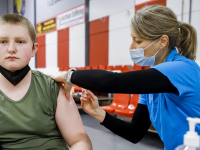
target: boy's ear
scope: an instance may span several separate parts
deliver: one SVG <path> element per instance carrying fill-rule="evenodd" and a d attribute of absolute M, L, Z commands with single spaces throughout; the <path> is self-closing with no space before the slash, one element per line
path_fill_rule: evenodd
<path fill-rule="evenodd" d="M 33 58 L 37 52 L 39 45 L 38 43 L 34 43 L 33 45 L 32 56 Z"/>

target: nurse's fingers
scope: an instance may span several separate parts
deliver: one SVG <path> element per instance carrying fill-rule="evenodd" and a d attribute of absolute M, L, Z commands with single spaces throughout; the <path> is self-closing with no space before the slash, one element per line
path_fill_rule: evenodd
<path fill-rule="evenodd" d="M 88 96 L 92 97 L 89 99 L 94 100 L 98 100 L 96 96 L 90 91 L 88 89 Z"/>

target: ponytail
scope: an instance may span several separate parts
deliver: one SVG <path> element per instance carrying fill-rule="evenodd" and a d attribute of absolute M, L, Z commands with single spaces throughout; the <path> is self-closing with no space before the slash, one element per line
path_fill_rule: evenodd
<path fill-rule="evenodd" d="M 180 45 L 176 48 L 178 48 L 179 54 L 185 56 L 187 58 L 194 60 L 196 59 L 196 55 L 197 41 L 197 34 L 195 28 L 190 25 L 186 23 L 181 23 L 180 28 L 179 26 L 180 30 L 180 37 L 179 35 L 180 41 Z"/>

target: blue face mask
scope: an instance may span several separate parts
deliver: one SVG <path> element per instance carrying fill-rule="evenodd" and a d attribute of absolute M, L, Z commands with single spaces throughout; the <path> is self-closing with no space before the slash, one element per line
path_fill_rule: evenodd
<path fill-rule="evenodd" d="M 149 45 L 145 48 L 132 49 L 130 50 L 130 54 L 132 61 L 136 64 L 140 66 L 150 66 L 154 65 L 155 61 L 155 57 L 157 53 L 158 53 L 160 49 L 157 51 L 155 55 L 148 58 L 147 59 L 144 55 L 144 50 L 149 47 L 154 43 L 155 43 L 156 40 L 154 41 Z"/>

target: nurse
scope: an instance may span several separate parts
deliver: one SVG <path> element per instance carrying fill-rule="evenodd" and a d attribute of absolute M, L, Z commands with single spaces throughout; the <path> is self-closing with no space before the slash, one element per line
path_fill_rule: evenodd
<path fill-rule="evenodd" d="M 104 126 L 120 136 L 134 143 L 138 142 L 143 138 L 149 127 L 152 123 L 159 135 L 165 146 L 165 150 L 173 150 L 179 145 L 183 144 L 183 136 L 188 130 L 188 123 L 186 119 L 188 117 L 196 117 L 200 118 L 200 67 L 195 63 L 196 53 L 196 44 L 197 38 L 195 29 L 189 24 L 178 21 L 176 16 L 171 9 L 163 6 L 155 5 L 147 6 L 138 11 L 131 21 L 131 32 L 132 42 L 130 46 L 130 56 L 134 63 L 141 66 L 151 66 L 151 68 L 146 70 L 134 71 L 123 73 L 113 73 L 108 71 L 98 70 L 75 70 L 71 69 L 67 73 L 53 79 L 65 83 L 65 88 L 68 92 L 72 83 L 87 89 L 83 91 L 81 99 L 83 109 L 89 114 L 98 120 Z M 88 90 L 97 91 L 95 92 L 119 93 L 140 94 L 139 104 L 138 105 L 133 116 L 131 123 L 125 122 L 114 117 L 107 113 L 98 106 L 98 98 Z M 197 124 L 196 130 L 200 135 L 200 126 Z"/>

